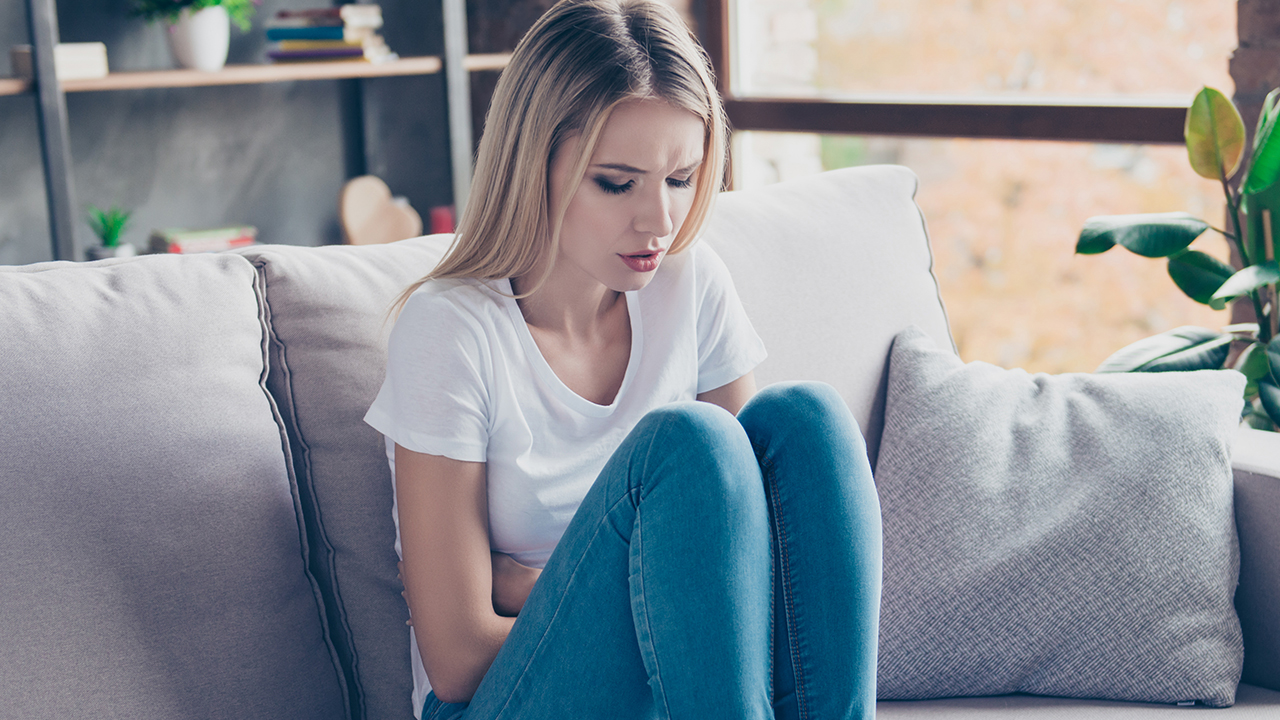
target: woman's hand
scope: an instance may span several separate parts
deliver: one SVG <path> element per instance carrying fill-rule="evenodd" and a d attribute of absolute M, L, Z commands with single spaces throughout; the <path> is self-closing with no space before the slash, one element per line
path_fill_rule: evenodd
<path fill-rule="evenodd" d="M 518 615 L 542 570 L 520 564 L 508 555 L 500 552 L 491 552 L 492 576 L 492 595 L 495 612 L 500 616 L 513 617 Z"/>

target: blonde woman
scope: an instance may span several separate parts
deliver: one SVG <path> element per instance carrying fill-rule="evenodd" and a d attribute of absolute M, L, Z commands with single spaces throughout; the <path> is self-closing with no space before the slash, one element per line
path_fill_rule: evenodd
<path fill-rule="evenodd" d="M 540 19 L 521 42 L 497 86 L 478 157 L 473 190 L 450 252 L 428 276 L 406 291 L 390 340 L 386 381 L 365 419 L 386 436 L 395 483 L 397 543 L 410 613 L 415 713 L 422 718 L 683 718 L 842 718 L 874 716 L 881 520 L 861 435 L 839 396 L 824 384 L 773 385 L 757 394 L 752 369 L 766 356 L 719 258 L 695 240 L 723 177 L 727 129 L 705 56 L 675 13 L 655 0 L 564 0 Z"/>

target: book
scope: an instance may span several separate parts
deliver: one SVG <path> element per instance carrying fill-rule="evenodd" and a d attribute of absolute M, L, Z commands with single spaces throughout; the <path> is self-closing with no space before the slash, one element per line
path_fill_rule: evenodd
<path fill-rule="evenodd" d="M 342 40 L 353 41 L 375 36 L 374 28 L 368 27 L 357 27 L 320 26 L 316 27 L 271 27 L 266 30 L 266 40 L 271 41 L 296 40 Z"/>
<path fill-rule="evenodd" d="M 364 60 L 377 63 L 396 59 L 398 56 L 383 45 L 370 47 L 341 47 L 303 50 L 269 50 L 267 54 L 268 58 L 276 62 L 331 60 Z"/>
<path fill-rule="evenodd" d="M 348 4 L 337 7 L 278 11 L 275 17 L 267 22 L 267 27 L 298 27 L 340 25 L 348 27 L 357 27 L 380 28 L 384 23 L 379 5 L 368 5 Z"/>
<path fill-rule="evenodd" d="M 301 51 L 344 48 L 367 48 L 378 47 L 385 48 L 385 41 L 379 36 L 355 40 L 283 40 L 268 45 L 267 51 Z"/>
<path fill-rule="evenodd" d="M 319 17 L 317 18 L 309 18 L 305 17 L 297 18 L 281 18 L 277 17 L 266 22 L 265 27 L 269 29 L 274 28 L 295 28 L 318 27 L 342 27 L 344 24 L 341 19 L 336 17 L 330 18 Z"/>
<path fill-rule="evenodd" d="M 101 42 L 89 42 L 87 43 L 58 43 L 54 48 L 54 68 L 56 78 L 60 81 L 106 77 L 109 73 L 106 46 Z M 12 74 L 29 82 L 35 76 L 31 45 L 18 45 L 10 49 Z"/>
<path fill-rule="evenodd" d="M 174 253 L 185 254 L 223 251 L 256 244 L 257 228 L 250 226 L 233 226 L 206 230 L 166 229 L 153 230 L 149 240 L 149 251 L 153 253 Z"/>

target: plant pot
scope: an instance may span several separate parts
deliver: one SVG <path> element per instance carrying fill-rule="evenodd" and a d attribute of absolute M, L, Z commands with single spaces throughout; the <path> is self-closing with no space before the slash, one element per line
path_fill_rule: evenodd
<path fill-rule="evenodd" d="M 129 243 L 121 243 L 111 247 L 100 246 L 95 246 L 87 248 L 86 253 L 88 260 L 92 261 L 110 258 L 123 258 L 132 257 L 137 254 L 135 246 Z"/>
<path fill-rule="evenodd" d="M 229 16 L 222 5 L 213 5 L 192 13 L 188 7 L 182 10 L 176 23 L 168 25 L 168 39 L 173 55 L 180 65 L 187 68 L 210 72 L 220 70 L 225 64 L 229 48 L 230 30 Z"/>

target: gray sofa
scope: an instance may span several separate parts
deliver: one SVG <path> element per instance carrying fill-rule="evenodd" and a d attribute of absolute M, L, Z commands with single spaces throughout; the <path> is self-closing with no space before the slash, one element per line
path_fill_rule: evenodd
<path fill-rule="evenodd" d="M 381 437 L 360 421 L 381 380 L 388 304 L 395 293 L 437 261 L 449 238 L 436 236 L 371 247 L 262 246 L 222 255 L 169 256 L 0 268 L 0 618 L 0 718 L 266 718 L 403 720 L 412 716 L 407 632 L 392 548 L 391 494 Z M 886 360 L 898 331 L 914 324 L 944 348 L 952 347 L 910 172 L 893 166 L 831 172 L 815 178 L 721 197 L 706 235 L 732 270 L 742 300 L 771 353 L 756 373 L 761 384 L 788 379 L 823 379 L 841 391 L 864 429 L 873 461 L 879 456 L 889 387 Z M 1280 718 L 1280 436 L 1252 431 L 1234 438 L 1235 506 L 1240 572 L 1234 596 L 1243 632 L 1243 678 L 1232 708 L 1214 711 L 1231 718 Z M 1196 711 L 1171 705 L 1045 697 L 1016 693 L 991 697 L 881 701 L 883 717 L 1158 717 Z"/>

